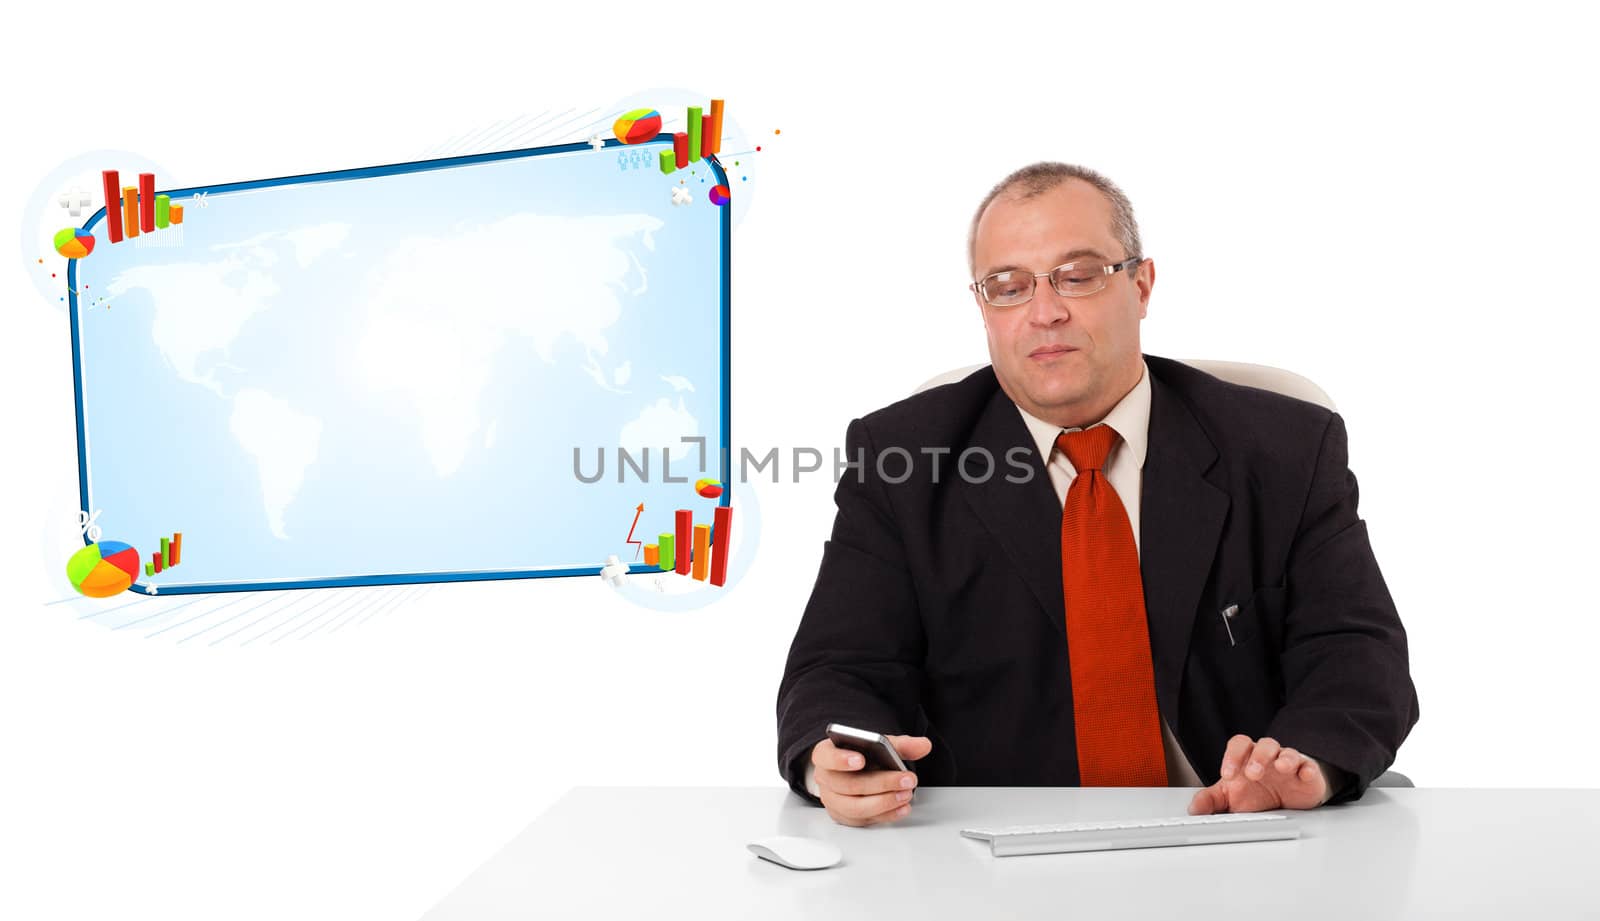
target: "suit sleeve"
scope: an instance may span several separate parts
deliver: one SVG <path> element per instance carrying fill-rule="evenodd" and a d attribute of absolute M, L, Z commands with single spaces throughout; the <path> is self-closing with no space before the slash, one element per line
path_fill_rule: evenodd
<path fill-rule="evenodd" d="M 1281 661 L 1286 703 L 1273 720 L 1268 734 L 1281 743 L 1321 759 L 1345 774 L 1329 780 L 1343 783 L 1329 804 L 1357 799 L 1393 761 L 1399 746 L 1419 718 L 1417 695 L 1409 673 L 1407 638 L 1371 547 L 1365 522 L 1358 517 L 1358 483 L 1348 467 L 1346 430 L 1342 417 L 1333 413 L 1325 431 L 1312 481 L 1286 567 L 1288 601 Z"/>
<path fill-rule="evenodd" d="M 890 495 L 895 488 L 878 477 L 876 452 L 863 419 L 851 422 L 846 435 L 846 461 L 861 465 L 842 469 L 835 495 L 837 511 L 831 537 L 825 544 L 819 572 L 790 649 L 777 700 L 778 769 L 791 788 L 813 803 L 820 802 L 804 788 L 804 767 L 814 745 L 826 737 L 826 724 L 836 722 L 887 734 L 918 734 L 925 640 L 901 534 Z M 903 468 L 896 457 L 884 465 L 897 476 Z"/>

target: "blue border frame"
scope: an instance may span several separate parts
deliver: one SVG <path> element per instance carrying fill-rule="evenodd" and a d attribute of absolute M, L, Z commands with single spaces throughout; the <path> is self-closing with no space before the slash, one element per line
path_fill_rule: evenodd
<path fill-rule="evenodd" d="M 274 582 L 198 583 L 156 587 L 156 592 L 136 582 L 128 591 L 148 595 L 180 595 L 205 593 L 543 578 L 598 575 L 604 564 L 588 567 L 468 572 L 399 573 Z M 602 148 L 594 148 L 588 141 L 410 162 L 158 191 L 173 196 L 242 190 L 410 173 L 551 154 L 630 146 L 671 145 L 671 135 L 659 134 L 654 138 L 628 146 L 615 139 L 606 139 Z M 720 207 L 721 265 L 720 293 L 721 333 L 721 477 L 723 489 L 718 505 L 731 505 L 731 483 L 728 472 L 731 454 L 731 204 Z M 67 277 L 71 338 L 80 500 L 80 508 L 90 509 L 84 425 L 83 393 L 76 274 L 77 260 L 68 260 Z M 728 185 L 727 174 L 715 154 L 703 158 L 721 185 Z M 90 216 L 81 229 L 88 232 L 107 215 L 105 206 Z M 663 572 L 659 568 L 631 562 L 630 573 Z M 92 543 L 85 534 L 85 545 Z"/>

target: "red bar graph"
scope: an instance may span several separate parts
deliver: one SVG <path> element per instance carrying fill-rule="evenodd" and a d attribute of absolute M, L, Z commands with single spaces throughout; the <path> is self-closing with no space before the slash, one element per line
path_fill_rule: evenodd
<path fill-rule="evenodd" d="M 731 506 L 719 505 L 714 510 L 712 554 L 710 576 L 710 583 L 716 586 L 723 586 L 726 580 L 731 523 Z"/>
<path fill-rule="evenodd" d="M 681 169 L 687 167 L 689 162 L 688 153 L 688 136 L 686 132 L 678 132 L 673 135 L 673 142 L 676 166 Z"/>
<path fill-rule="evenodd" d="M 155 232 L 155 177 L 153 173 L 139 173 L 139 218 L 141 231 L 145 233 Z"/>
<path fill-rule="evenodd" d="M 102 173 L 104 198 L 106 211 L 105 222 L 107 234 L 111 244 L 121 242 L 123 238 L 123 220 L 121 212 L 121 190 L 119 172 L 115 170 L 104 170 Z"/>
<path fill-rule="evenodd" d="M 675 512 L 675 542 L 678 549 L 675 569 L 678 574 L 689 574 L 691 565 L 691 555 L 693 523 L 692 510 L 680 509 Z"/>
<path fill-rule="evenodd" d="M 151 554 L 154 573 L 161 573 L 164 568 L 163 554 L 159 551 L 155 551 Z"/>

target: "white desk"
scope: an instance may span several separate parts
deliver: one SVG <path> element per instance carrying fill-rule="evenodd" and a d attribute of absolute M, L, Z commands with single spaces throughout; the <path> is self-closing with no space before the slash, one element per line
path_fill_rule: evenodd
<path fill-rule="evenodd" d="M 425 916 L 425 921 L 548 918 L 805 918 L 919 921 L 923 919 L 1132 918 L 1300 921 L 1399 918 L 1600 919 L 1600 790 L 1371 789 L 1356 803 L 1297 813 L 1303 837 L 1296 841 L 994 858 L 985 844 L 958 836 L 964 826 L 1184 815 L 1193 791 L 1184 789 L 934 788 L 918 791 L 912 816 L 894 825 L 859 829 L 837 826 L 821 811 L 780 788 L 578 788 L 571 791 Z M 837 843 L 844 862 L 828 871 L 792 871 L 753 857 L 744 847 L 749 840 L 772 834 L 810 835 Z"/>

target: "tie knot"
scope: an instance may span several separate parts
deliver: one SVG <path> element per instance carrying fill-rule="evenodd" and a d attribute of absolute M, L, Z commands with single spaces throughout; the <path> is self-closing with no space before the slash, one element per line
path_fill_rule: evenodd
<path fill-rule="evenodd" d="M 1115 430 L 1108 425 L 1101 424 L 1075 432 L 1063 432 L 1058 435 L 1056 445 L 1066 456 L 1078 473 L 1102 469 L 1108 455 L 1118 436 Z"/>

